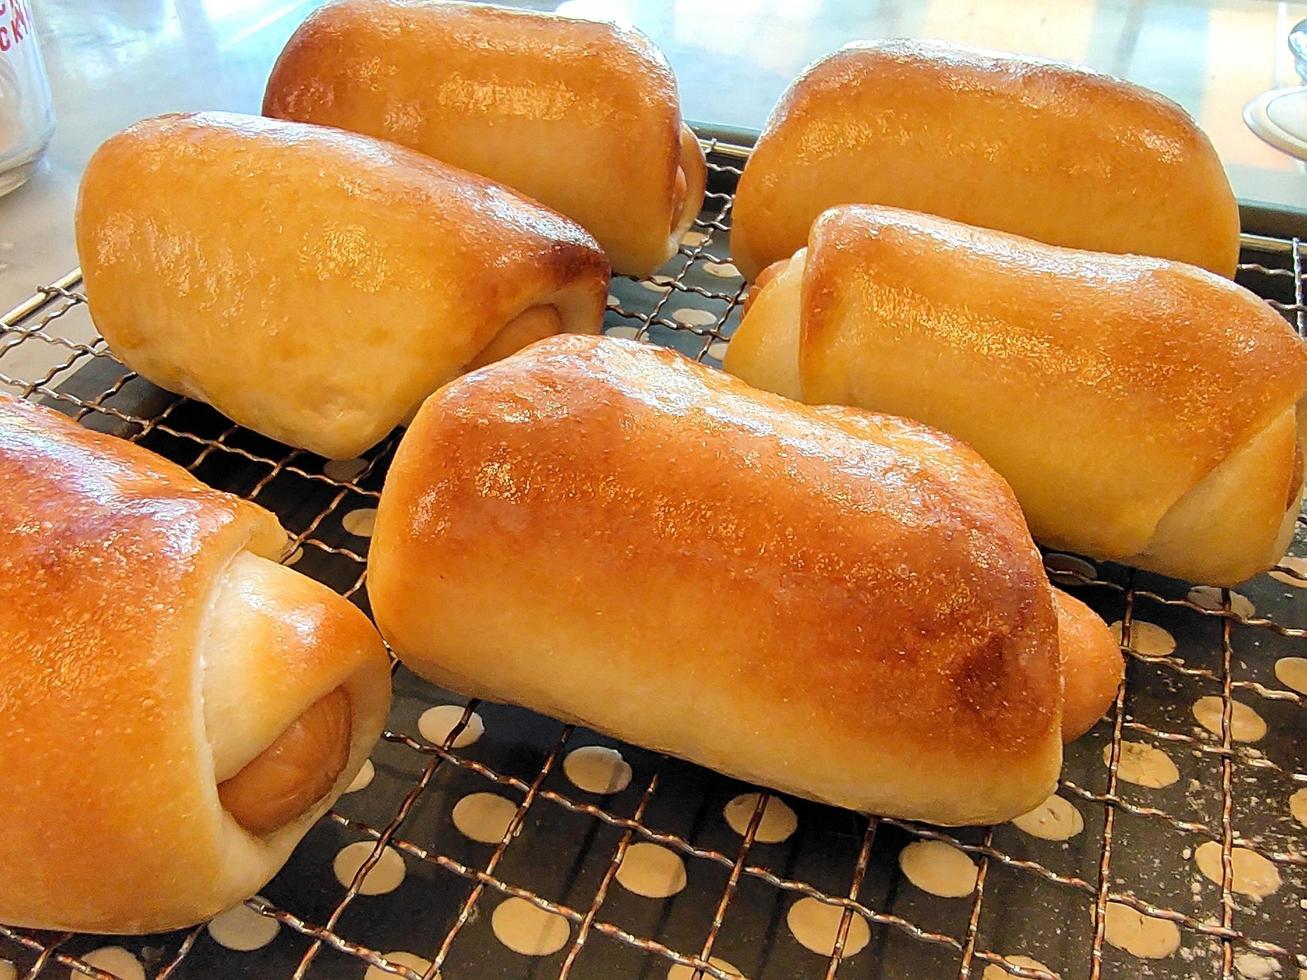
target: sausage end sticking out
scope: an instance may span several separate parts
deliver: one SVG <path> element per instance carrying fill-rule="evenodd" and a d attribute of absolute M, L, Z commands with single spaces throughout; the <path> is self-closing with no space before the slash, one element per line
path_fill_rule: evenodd
<path fill-rule="evenodd" d="M 351 738 L 351 708 L 348 694 L 341 688 L 337 688 L 317 701 L 301 715 L 266 749 L 217 788 L 224 809 L 245 829 L 256 836 L 268 835 L 290 823 L 327 795 L 348 763 Z"/>
<path fill-rule="evenodd" d="M 1080 601 L 1056 589 L 1053 593 L 1058 617 L 1058 636 L 1064 680 L 1064 696 L 1062 734 L 1064 743 L 1068 743 L 1084 734 L 1103 716 L 1114 699 L 1124 671 L 1124 662 L 1119 648 L 1103 620 Z"/>

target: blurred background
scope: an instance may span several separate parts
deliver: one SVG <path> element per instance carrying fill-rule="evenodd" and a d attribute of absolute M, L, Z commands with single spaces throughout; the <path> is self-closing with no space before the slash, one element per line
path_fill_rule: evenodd
<path fill-rule="evenodd" d="M 1247 129 L 1240 112 L 1250 99 L 1269 88 L 1299 84 L 1286 40 L 1293 25 L 1307 16 L 1307 4 L 1260 0 L 560 0 L 536 0 L 515 5 L 629 22 L 647 33 L 665 52 L 679 77 L 684 115 L 691 121 L 756 131 L 777 97 L 804 65 L 850 40 L 894 36 L 932 37 L 1080 62 L 1134 80 L 1178 100 L 1213 138 L 1241 200 L 1307 212 L 1307 171 L 1302 164 L 1262 142 Z M 88 156 L 105 137 L 141 117 L 172 110 L 223 109 L 257 113 L 267 72 L 290 33 L 319 2 L 304 0 L 34 0 L 35 14 L 59 120 L 46 162 L 28 184 L 0 202 L 0 307 L 7 307 L 75 264 L 70 225 L 77 181 Z"/>

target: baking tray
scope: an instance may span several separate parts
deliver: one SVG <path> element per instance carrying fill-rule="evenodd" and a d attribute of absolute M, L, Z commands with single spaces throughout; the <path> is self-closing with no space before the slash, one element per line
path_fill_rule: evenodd
<path fill-rule="evenodd" d="M 1307 821 L 1307 727 L 1301 673 L 1307 653 L 1307 562 L 1290 561 L 1230 593 L 1052 552 L 1045 557 L 1053 579 L 1119 626 L 1128 655 L 1126 680 L 1108 716 L 1067 751 L 1058 817 L 1084 827 L 1064 842 L 1033 835 L 1015 825 L 950 830 L 854 813 L 788 798 L 513 707 L 466 701 L 395 668 L 396 701 L 367 786 L 340 798 L 260 896 L 211 927 L 138 938 L 52 934 L 0 927 L 0 954 L 20 976 L 223 978 L 501 977 L 650 978 L 731 977 L 723 962 L 750 978 L 1262 977 L 1307 977 L 1307 872 L 1303 826 L 1290 814 L 1293 793 Z M 0 321 L 0 385 L 176 460 L 206 482 L 272 508 L 295 538 L 294 565 L 367 608 L 364 576 L 368 525 L 398 433 L 354 464 L 332 464 L 240 429 L 206 406 L 167 394 L 125 371 L 94 332 L 74 273 L 43 289 Z M 613 281 L 604 331 L 663 344 L 716 367 L 738 320 L 745 285 L 729 261 L 730 206 L 745 148 L 712 141 L 708 206 L 660 276 Z M 1302 333 L 1307 314 L 1298 241 L 1248 237 L 1239 280 L 1274 304 Z M 630 768 L 630 783 L 612 792 L 588 792 L 577 748 L 615 749 Z M 902 870 L 923 858 L 941 880 L 925 890 Z M 1265 736 L 1246 742 L 1246 708 L 1266 722 Z M 524 956 L 504 943 L 556 946 L 548 955 Z M 1292 553 L 1307 555 L 1302 519 Z M 364 868 L 337 867 L 344 849 Z M 681 884 L 670 898 L 641 896 Z M 660 603 L 657 593 L 633 595 L 631 601 Z"/>

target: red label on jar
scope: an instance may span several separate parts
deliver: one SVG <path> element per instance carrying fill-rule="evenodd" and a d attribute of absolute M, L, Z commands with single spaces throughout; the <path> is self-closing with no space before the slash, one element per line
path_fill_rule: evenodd
<path fill-rule="evenodd" d="M 8 51 L 27 37 L 31 29 L 31 21 L 30 8 L 21 0 L 0 0 L 0 52 Z"/>

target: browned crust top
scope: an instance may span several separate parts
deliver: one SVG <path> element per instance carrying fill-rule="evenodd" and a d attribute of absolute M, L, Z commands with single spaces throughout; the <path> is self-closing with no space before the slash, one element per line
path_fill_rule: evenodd
<path fill-rule="evenodd" d="M 1059 248 L 929 215 L 872 205 L 851 205 L 828 210 L 813 226 L 809 239 L 800 361 L 805 386 L 818 396 L 840 386 L 841 369 L 824 352 L 830 339 L 850 322 L 872 323 L 880 344 L 902 334 L 915 347 L 935 349 L 943 357 L 980 362 L 1007 386 L 1020 386 L 1033 412 L 1044 398 L 1085 406 L 1079 421 L 1088 436 L 1085 445 L 1116 446 L 1122 433 L 1152 433 L 1152 452 L 1175 460 L 1193 485 L 1260 429 L 1307 393 L 1307 344 L 1260 298 L 1224 277 L 1169 260 Z"/>
<path fill-rule="evenodd" d="M 387 525 L 385 590 L 397 568 L 439 568 L 439 577 L 418 590 L 490 577 L 489 555 L 550 553 L 553 583 L 522 584 L 535 602 L 537 586 L 549 590 L 549 613 L 563 622 L 601 621 L 646 646 L 668 623 L 619 594 L 662 580 L 697 581 L 738 628 L 702 612 L 677 612 L 677 622 L 704 619 L 664 641 L 679 670 L 708 684 L 740 684 L 763 701 L 779 696 L 811 706 L 813 723 L 884 737 L 930 740 L 943 751 L 1021 754 L 1042 743 L 1059 719 L 1061 695 L 1054 612 L 1042 567 L 1010 489 L 977 455 L 947 436 L 909 421 L 840 408 L 804 406 L 763 393 L 666 350 L 604 338 L 556 337 L 445 387 L 426 403 L 407 435 L 390 473 L 380 523 Z M 413 592 L 404 597 L 373 594 L 384 631 L 383 609 L 410 603 Z"/>

